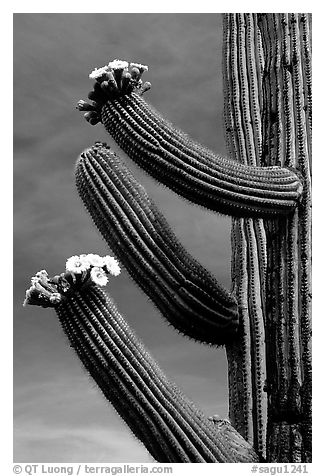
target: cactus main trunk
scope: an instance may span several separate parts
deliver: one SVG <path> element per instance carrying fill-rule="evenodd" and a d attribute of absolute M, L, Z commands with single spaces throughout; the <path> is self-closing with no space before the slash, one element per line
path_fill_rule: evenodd
<path fill-rule="evenodd" d="M 241 313 L 242 332 L 236 343 L 228 347 L 230 394 L 230 416 L 235 427 L 272 461 L 309 462 L 311 458 L 311 318 L 310 310 L 311 294 L 311 205 L 310 182 L 311 132 L 311 61 L 310 16 L 305 14 L 226 14 L 224 22 L 224 69 L 226 133 L 228 148 L 233 158 L 252 165 L 294 167 L 300 172 L 304 183 L 303 197 L 297 210 L 288 218 L 267 220 L 233 219 L 233 252 L 232 279 Z M 247 410 L 243 416 L 239 405 L 241 401 Z M 267 403 L 267 435 L 266 431 L 266 399 Z"/>

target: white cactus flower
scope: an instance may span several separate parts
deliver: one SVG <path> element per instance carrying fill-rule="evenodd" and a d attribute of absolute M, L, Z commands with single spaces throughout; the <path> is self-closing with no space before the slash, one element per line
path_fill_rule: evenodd
<path fill-rule="evenodd" d="M 105 264 L 104 262 L 104 258 L 100 256 L 97 254 L 87 254 L 84 259 L 88 262 L 90 266 L 101 267 Z"/>
<path fill-rule="evenodd" d="M 40 271 L 36 273 L 35 277 L 40 278 L 38 277 L 43 278 L 45 277 L 46 279 L 48 276 L 48 274 L 46 270 L 40 270 Z"/>
<path fill-rule="evenodd" d="M 66 270 L 75 274 L 80 274 L 88 269 L 89 269 L 89 262 L 83 256 L 73 256 L 69 258 L 66 262 Z"/>
<path fill-rule="evenodd" d="M 121 271 L 121 269 L 118 262 L 114 257 L 106 255 L 103 259 L 106 267 L 109 273 L 115 276 L 119 275 Z"/>
<path fill-rule="evenodd" d="M 57 304 L 60 302 L 61 302 L 62 297 L 60 293 L 52 293 L 49 297 L 50 302 Z"/>
<path fill-rule="evenodd" d="M 112 61 L 108 63 L 108 66 L 112 69 L 127 69 L 129 65 L 129 64 L 127 61 L 115 59 L 115 60 Z"/>
<path fill-rule="evenodd" d="M 102 268 L 98 267 L 94 267 L 91 269 L 90 276 L 91 280 L 96 284 L 97 284 L 100 286 L 105 286 L 108 282 L 108 278 L 105 272 Z"/>
<path fill-rule="evenodd" d="M 99 78 L 109 71 L 109 67 L 107 65 L 99 68 L 95 68 L 89 75 L 90 80 L 91 79 L 95 79 Z"/>

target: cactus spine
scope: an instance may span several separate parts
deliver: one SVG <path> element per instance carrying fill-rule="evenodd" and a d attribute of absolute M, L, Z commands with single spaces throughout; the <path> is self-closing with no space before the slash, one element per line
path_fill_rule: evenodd
<path fill-rule="evenodd" d="M 32 286 L 27 292 L 26 303 L 55 308 L 65 334 L 87 370 L 120 415 L 127 423 L 137 438 L 138 437 L 158 462 L 247 462 L 258 461 L 258 457 L 251 446 L 228 424 L 221 424 L 205 417 L 182 393 L 177 386 L 169 381 L 120 314 L 110 298 L 92 278 L 93 274 L 89 266 L 80 273 L 78 268 L 50 279 L 45 271 L 38 273 L 32 280 Z M 102 270 L 100 279 L 104 279 Z"/>

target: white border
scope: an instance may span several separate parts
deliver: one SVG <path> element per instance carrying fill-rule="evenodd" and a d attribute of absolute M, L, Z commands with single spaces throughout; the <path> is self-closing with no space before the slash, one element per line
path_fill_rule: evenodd
<path fill-rule="evenodd" d="M 214 2 L 202 0 L 190 3 L 165 1 L 160 4 L 152 1 L 130 2 L 112 2 L 97 0 L 97 2 L 74 3 L 66 1 L 57 1 L 53 4 L 25 0 L 5 4 L 1 12 L 1 64 L 2 68 L 1 81 L 1 129 L 2 135 L 1 160 L 1 229 L 2 271 L 1 275 L 2 331 L 1 361 L 2 365 L 1 405 L 2 413 L 1 417 L 2 425 L 0 453 L 2 465 L 11 465 L 2 474 L 12 474 L 11 464 L 12 460 L 12 309 L 12 236 L 11 232 L 13 223 L 12 216 L 12 123 L 13 119 L 12 108 L 12 61 L 13 53 L 12 40 L 13 34 L 12 13 L 59 12 L 87 13 L 102 12 L 128 12 L 162 12 L 203 13 L 226 11 L 233 12 L 249 11 L 254 12 L 313 12 L 313 90 L 314 102 L 313 106 L 314 128 L 313 150 L 315 174 L 313 197 L 314 204 L 313 221 L 313 254 L 314 258 L 313 273 L 313 328 L 314 332 L 313 355 L 314 370 L 313 375 L 313 398 L 314 432 L 313 468 L 318 475 L 316 468 L 323 458 L 323 437 L 320 433 L 324 412 L 324 359 L 320 351 L 324 345 L 324 304 L 321 299 L 324 292 L 322 288 L 324 280 L 324 207 L 325 201 L 323 192 L 324 184 L 324 170 L 325 154 L 322 140 L 324 135 L 323 127 L 325 87 L 323 65 L 325 56 L 324 49 L 324 39 L 323 10 L 320 6 L 322 2 L 274 1 L 269 3 L 253 2 L 228 2 L 218 5 Z M 187 464 L 187 475 L 191 472 Z M 226 474 L 218 469 L 218 474 Z M 241 472 L 245 473 L 243 466 Z M 230 474 L 228 466 L 227 474 Z"/>

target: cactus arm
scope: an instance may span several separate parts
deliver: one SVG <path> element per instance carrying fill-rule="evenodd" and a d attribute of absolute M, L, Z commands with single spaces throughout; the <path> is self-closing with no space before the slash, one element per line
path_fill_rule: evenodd
<path fill-rule="evenodd" d="M 185 397 L 175 384 L 171 384 L 123 318 L 112 301 L 93 280 L 88 268 L 80 274 L 70 272 L 51 278 L 43 274 L 32 280 L 32 287 L 27 291 L 26 303 L 55 308 L 64 331 L 85 367 L 120 415 L 157 461 L 164 462 L 244 462 L 258 461 L 258 457 L 250 445 L 233 429 L 229 430 L 221 429 L 212 422 Z M 63 288 L 61 282 L 65 283 Z"/>
<path fill-rule="evenodd" d="M 219 285 L 210 273 L 188 254 L 172 232 L 163 216 L 141 186 L 137 182 L 127 168 L 105 144 L 98 143 L 81 154 L 76 164 L 76 182 L 79 193 L 90 214 L 105 240 L 123 263 L 130 274 L 137 283 L 155 303 L 169 322 L 186 335 L 205 342 L 221 344 L 231 338 L 236 332 L 238 323 L 237 304 L 233 296 Z"/>
<path fill-rule="evenodd" d="M 93 90 L 88 96 L 94 101 L 90 104 L 80 101 L 77 108 L 86 112 L 85 117 L 91 123 L 103 122 L 106 129 L 125 152 L 149 173 L 169 187 L 189 200 L 216 211 L 234 216 L 273 216 L 291 213 L 296 208 L 301 192 L 300 178 L 291 170 L 278 167 L 269 168 L 255 167 L 220 157 L 192 140 L 182 132 L 176 129 L 139 95 L 139 86 L 135 80 L 131 89 L 124 89 L 118 86 L 108 87 L 106 78 L 117 74 L 117 69 L 110 70 L 107 66 L 107 71 L 98 76 Z M 125 71 L 118 73 L 125 75 Z"/>
<path fill-rule="evenodd" d="M 141 407 L 124 383 L 121 382 L 113 370 L 109 372 L 100 368 L 96 360 L 92 355 L 92 347 L 90 343 L 91 348 L 89 351 L 89 343 L 90 341 L 80 329 L 80 324 L 76 323 L 71 318 L 71 310 L 68 306 L 67 310 L 60 306 L 57 310 L 57 313 L 64 331 L 68 337 L 71 345 L 74 349 L 87 370 L 92 376 L 102 391 L 105 397 L 110 400 L 116 410 L 122 418 L 128 410 L 128 425 L 133 432 L 141 441 L 145 441 L 147 449 L 157 461 L 162 461 L 168 451 L 168 448 L 160 433 L 156 428 L 148 414 Z M 161 449 L 155 442 L 160 439 L 161 443 Z M 143 420 L 147 421 L 147 425 L 143 426 Z M 120 404 L 124 401 L 130 404 Z M 86 339 L 88 346 L 84 343 Z"/>

